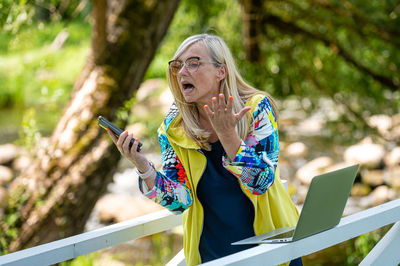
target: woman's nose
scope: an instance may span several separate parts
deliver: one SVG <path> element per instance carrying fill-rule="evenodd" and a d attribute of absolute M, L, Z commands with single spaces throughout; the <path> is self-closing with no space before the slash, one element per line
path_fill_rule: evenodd
<path fill-rule="evenodd" d="M 187 75 L 188 73 L 187 69 L 185 65 L 183 65 L 180 70 L 179 70 L 177 74 L 180 75 Z"/>

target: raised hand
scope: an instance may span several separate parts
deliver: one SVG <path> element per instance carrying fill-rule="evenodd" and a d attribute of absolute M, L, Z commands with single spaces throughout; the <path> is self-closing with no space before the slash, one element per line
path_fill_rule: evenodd
<path fill-rule="evenodd" d="M 235 128 L 237 124 L 242 118 L 245 114 L 247 112 L 252 108 L 247 106 L 246 106 L 236 114 L 232 113 L 232 107 L 233 99 L 231 95 L 226 102 L 224 94 L 219 94 L 219 97 L 213 97 L 211 107 L 205 104 L 204 108 L 213 128 L 219 137 L 235 133 Z"/>

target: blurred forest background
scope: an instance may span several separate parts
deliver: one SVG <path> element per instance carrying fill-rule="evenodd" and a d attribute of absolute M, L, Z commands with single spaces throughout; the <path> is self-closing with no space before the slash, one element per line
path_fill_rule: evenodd
<path fill-rule="evenodd" d="M 209 0 L 153 1 L 79 0 L 0 0 L 0 255 L 80 233 L 108 222 L 121 221 L 144 213 L 137 213 L 121 218 L 112 217 L 91 226 L 99 201 L 112 192 L 117 193 L 118 180 L 134 180 L 130 165 L 125 162 L 97 124 L 97 115 L 103 115 L 123 128 L 127 127 L 144 142 L 145 151 L 161 166 L 156 131 L 172 101 L 166 83 L 167 63 L 183 40 L 190 35 L 207 32 L 221 36 L 232 50 L 240 72 L 250 84 L 271 94 L 278 101 L 281 149 L 280 162 L 283 179 L 289 180 L 289 191 L 297 205 L 301 207 L 311 176 L 351 163 L 360 163 L 362 167 L 346 208 L 348 214 L 397 198 L 400 192 L 400 1 L 396 0 L 276 0 Z M 180 230 L 154 236 L 123 247 L 98 252 L 64 263 L 64 265 L 105 265 L 115 260 L 124 265 L 163 265 L 182 247 Z M 383 228 L 304 258 L 306 265 L 357 265 L 388 228 Z M 130 183 L 121 189 L 134 188 L 109 205 L 114 206 L 139 197 L 136 186 Z M 147 211 L 158 209 L 150 204 Z M 137 206 L 134 201 L 127 205 Z"/>

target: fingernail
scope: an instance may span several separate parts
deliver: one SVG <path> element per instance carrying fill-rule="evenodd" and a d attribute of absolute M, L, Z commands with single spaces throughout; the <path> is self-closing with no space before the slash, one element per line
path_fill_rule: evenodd
<path fill-rule="evenodd" d="M 234 98 L 231 96 L 229 96 L 229 100 L 232 100 Z"/>
<path fill-rule="evenodd" d="M 139 142 L 139 139 L 137 138 L 134 140 L 137 142 Z"/>
<path fill-rule="evenodd" d="M 219 94 L 219 97 L 222 98 L 225 96 L 223 94 Z"/>
<path fill-rule="evenodd" d="M 213 96 L 212 101 L 214 101 L 215 103 L 216 99 L 215 96 L 214 98 Z"/>
<path fill-rule="evenodd" d="M 206 105 L 203 107 L 206 109 L 209 107 Z"/>
<path fill-rule="evenodd" d="M 108 131 L 110 131 L 110 129 L 108 128 L 105 129 Z"/>

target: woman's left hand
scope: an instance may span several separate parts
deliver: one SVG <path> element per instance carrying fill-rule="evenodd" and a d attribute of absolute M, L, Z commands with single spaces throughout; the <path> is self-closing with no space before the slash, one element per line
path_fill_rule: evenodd
<path fill-rule="evenodd" d="M 232 113 L 232 107 L 233 99 L 231 95 L 226 102 L 224 94 L 219 94 L 219 97 L 212 97 L 212 106 L 205 105 L 204 108 L 214 130 L 219 137 L 226 136 L 231 134 L 235 134 L 235 128 L 237 124 L 242 118 L 245 114 L 247 112 L 252 108 L 248 106 L 245 107 L 236 114 Z"/>

